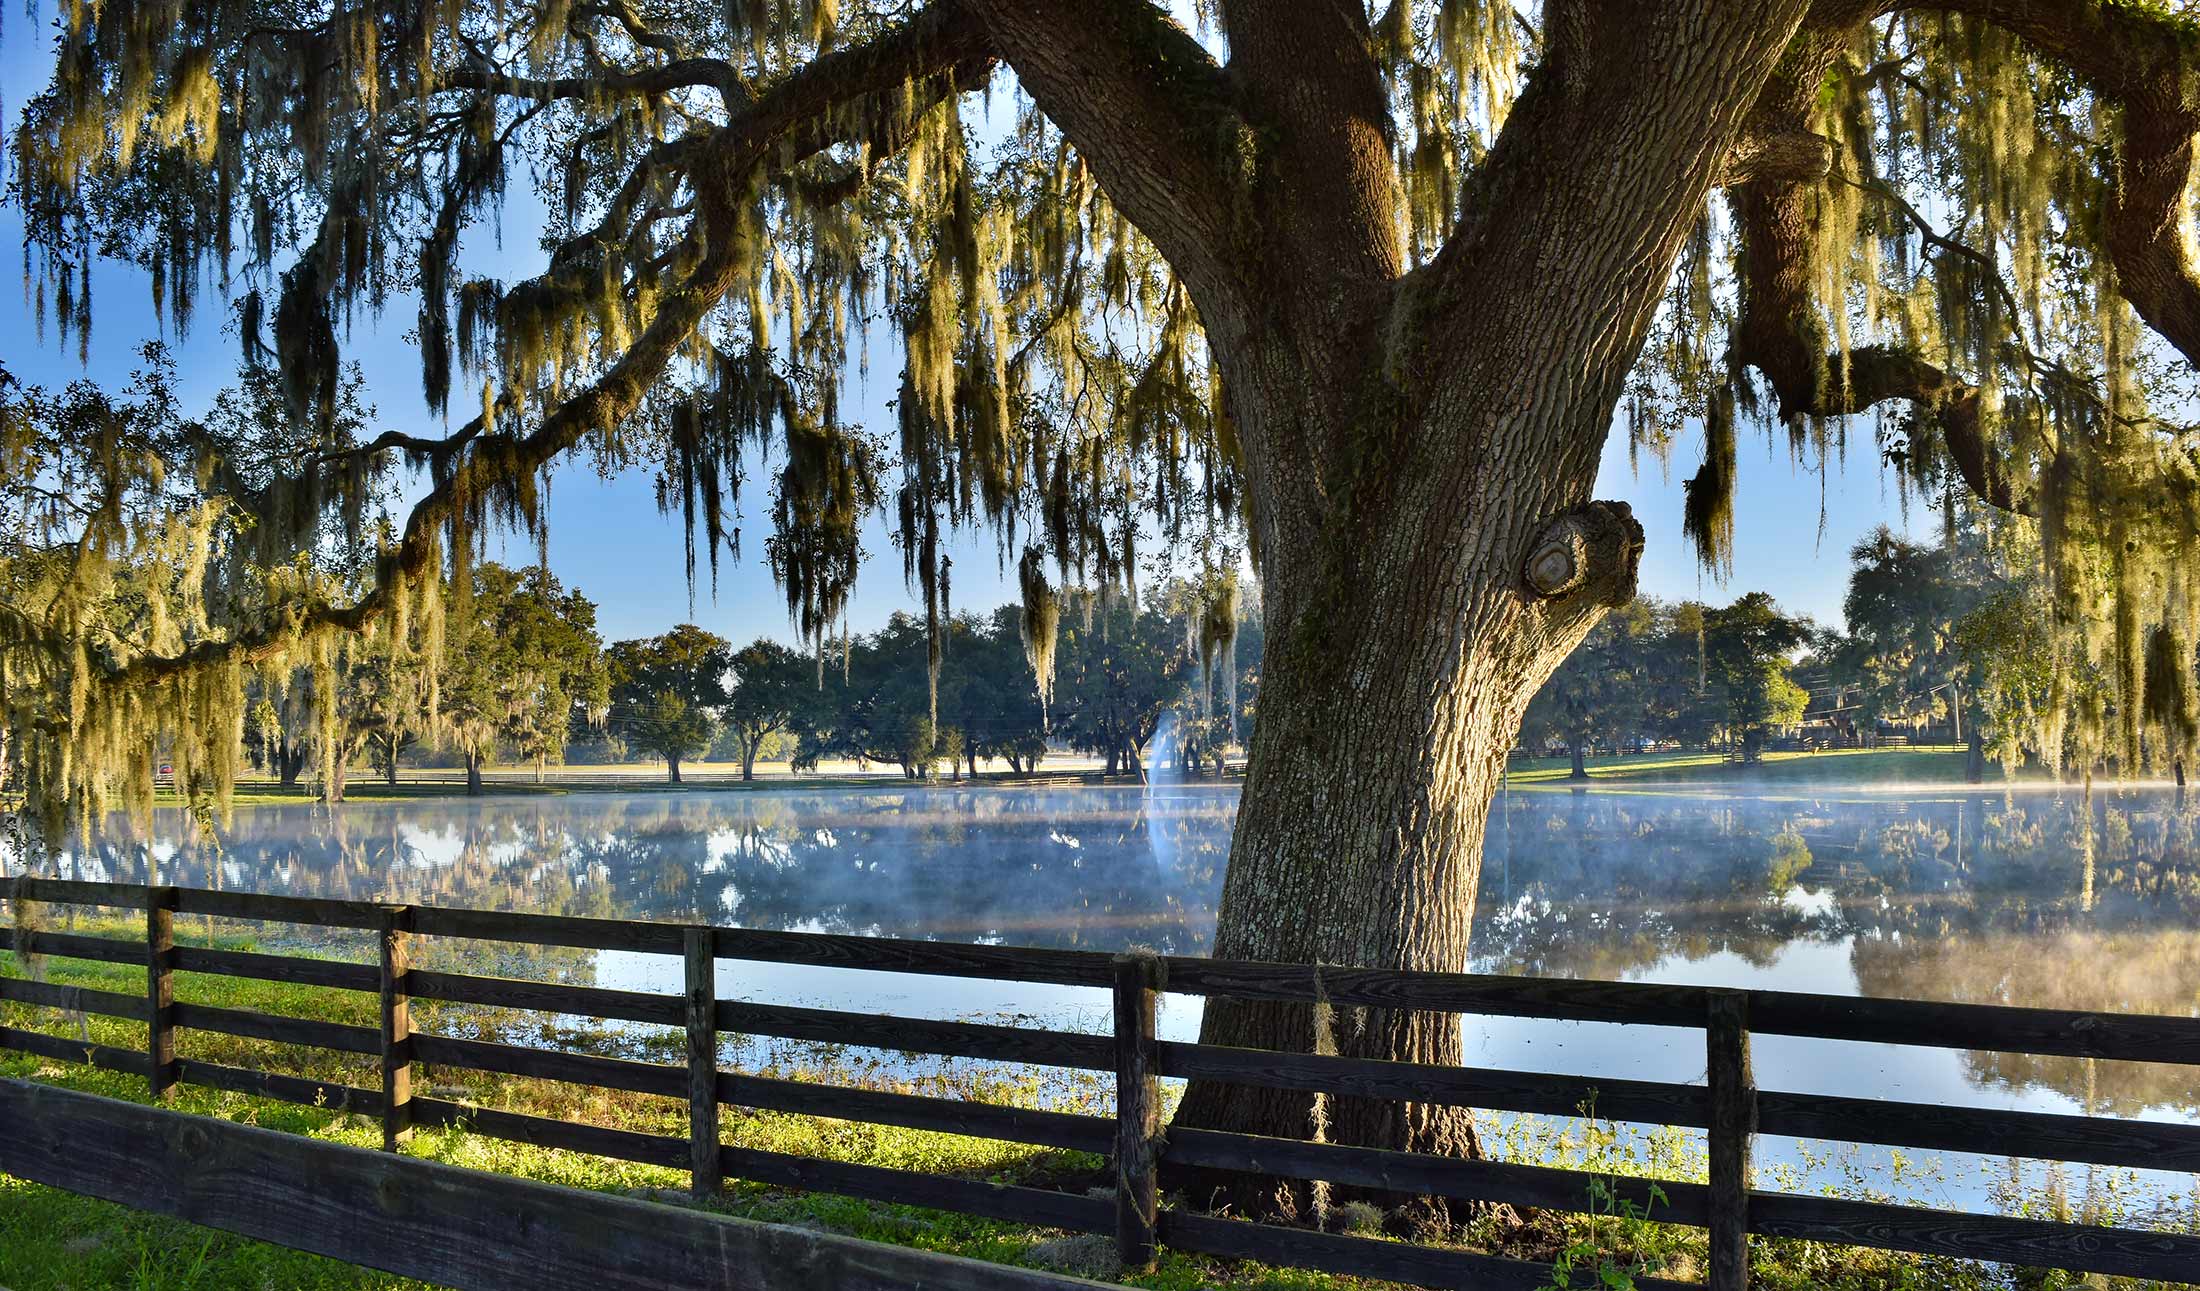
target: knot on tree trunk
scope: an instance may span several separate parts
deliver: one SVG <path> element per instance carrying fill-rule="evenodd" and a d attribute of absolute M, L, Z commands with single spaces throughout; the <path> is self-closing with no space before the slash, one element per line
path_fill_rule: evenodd
<path fill-rule="evenodd" d="M 1596 500 L 1552 519 L 1540 532 L 1528 554 L 1523 576 L 1531 593 L 1538 598 L 1585 597 L 1595 604 L 1619 607 L 1635 595 L 1638 562 L 1644 545 L 1644 531 L 1626 502 Z"/>

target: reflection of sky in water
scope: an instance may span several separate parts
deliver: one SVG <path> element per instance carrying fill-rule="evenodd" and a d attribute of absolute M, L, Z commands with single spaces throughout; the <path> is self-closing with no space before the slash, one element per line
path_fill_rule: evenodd
<path fill-rule="evenodd" d="M 2036 790 L 2009 794 L 1922 788 L 1905 792 L 1511 791 L 1493 811 L 1470 967 L 1476 970 L 2191 1015 L 2200 1001 L 2200 880 L 2193 815 L 2155 792 L 2096 798 L 2089 843 L 2080 799 Z M 299 893 L 807 930 L 1113 950 L 1132 945 L 1205 953 L 1236 805 L 1235 788 L 1191 785 L 1154 789 L 916 789 L 598 794 L 243 810 L 219 849 L 183 842 L 167 817 L 151 847 L 107 842 L 57 865 L 64 875 Z M 2200 1074 L 2177 1068 L 1757 1037 L 1755 1067 L 1763 1087 L 2017 1108 L 2185 1119 L 2200 1111 Z M 1083 1030 L 1106 1029 L 1106 995 L 1078 989 L 731 962 L 720 965 L 721 995 L 915 1016 L 1026 1019 Z M 1662 1081 L 1702 1078 L 1700 1033 L 1475 1017 L 1466 1021 L 1468 1061 L 1481 1065 Z M 678 964 L 656 956 L 603 954 L 592 965 L 599 985 L 677 991 Z M 1166 1035 L 1193 1038 L 1199 1001 L 1175 997 L 1161 1014 Z"/>

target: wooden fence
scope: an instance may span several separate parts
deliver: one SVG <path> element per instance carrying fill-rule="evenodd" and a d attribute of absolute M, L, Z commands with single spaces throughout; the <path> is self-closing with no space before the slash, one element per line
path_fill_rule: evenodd
<path fill-rule="evenodd" d="M 0 880 L 0 899 L 97 905 L 145 912 L 143 940 L 0 929 L 0 948 L 148 967 L 145 996 L 0 978 L 0 998 L 146 1022 L 145 1050 L 92 1045 L 28 1030 L 0 1028 L 0 1046 L 145 1076 L 157 1097 L 182 1082 L 377 1115 L 393 1151 L 415 1126 L 463 1125 L 473 1133 L 687 1170 L 702 1194 L 729 1177 L 1113 1236 L 1128 1264 L 1144 1263 L 1158 1246 L 1447 1288 L 1536 1288 L 1549 1280 L 1545 1266 L 1486 1255 L 1228 1219 L 1158 1205 L 1157 1168 L 1173 1164 L 1287 1176 L 1406 1193 L 1585 1212 L 1600 1182 L 1667 1222 L 1709 1229 L 1711 1287 L 1746 1287 L 1750 1233 L 2152 1279 L 2200 1279 L 2200 1235 L 1973 1214 L 1752 1188 L 1752 1140 L 1762 1134 L 2200 1173 L 2200 1127 L 2110 1118 L 1965 1108 L 1757 1089 L 1750 1070 L 1751 1034 L 2200 1065 L 2200 1020 L 1693 987 L 1287 965 L 731 929 L 40 879 Z M 1706 1082 L 1681 1084 L 1460 1068 L 1161 1041 L 1154 1035 L 1155 997 L 1160 993 L 1690 1028 L 1704 1034 Z M 1455 1159 L 1161 1125 L 1157 1081 L 1169 1077 L 1560 1116 L 1593 1102 L 1600 1118 L 1708 1131 L 1709 1183 L 1633 1180 L 1528 1164 Z M 715 964 L 720 958 L 1099 988 L 1113 992 L 1113 1035 L 913 1019 L 715 998 Z M 1115 1072 L 1118 1112 L 1104 1117 L 789 1081 L 719 1070 L 722 1033 Z M 1112 1198 L 820 1160 L 720 1143 L 720 1108 L 770 1109 L 1084 1151 L 1111 1157 L 1117 1186 Z M 685 1098 L 692 1111 L 688 1137 L 643 1134 L 468 1106 L 412 1093 L 416 1063 Z M 428 999 L 684 1027 L 688 1063 L 674 1066 L 461 1039 L 412 1029 L 408 1001 Z M 679 996 L 431 971 L 410 964 L 412 939 L 424 936 L 681 956 L 687 989 Z M 175 999 L 178 970 L 376 992 L 381 1023 L 371 1028 L 261 1014 Z M 380 1056 L 382 1088 L 354 1088 L 178 1057 L 173 1039 L 180 1028 Z M 177 913 L 372 931 L 381 950 L 373 965 L 178 945 Z M 1693 1285 L 1642 1279 L 1645 1288 Z"/>
<path fill-rule="evenodd" d="M 652 1203 L 355 1148 L 23 1081 L 0 1080 L 0 1171 L 128 1206 L 465 1291 L 527 1291 L 584 1285 L 594 1291 L 810 1291 L 1101 1291 L 1102 1283 Z"/>

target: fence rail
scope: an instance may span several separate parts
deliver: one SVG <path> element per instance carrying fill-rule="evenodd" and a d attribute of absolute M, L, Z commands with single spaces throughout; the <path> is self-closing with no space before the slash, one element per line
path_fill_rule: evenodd
<path fill-rule="evenodd" d="M 1547 1282 L 1546 1267 L 1500 1257 L 1217 1218 L 1159 1205 L 1157 1176 L 1165 1165 L 1254 1172 L 1398 1192 L 1584 1212 L 1598 1183 L 1645 1204 L 1655 1182 L 1665 1197 L 1651 1218 L 1710 1230 L 1709 1285 L 1722 1291 L 1746 1287 L 1751 1233 L 2141 1278 L 2192 1279 L 2200 1268 L 2200 1236 L 1772 1192 L 1752 1186 L 1754 1138 L 1771 1134 L 2140 1168 L 2200 1171 L 2200 1126 L 1758 1090 L 1748 1052 L 1755 1034 L 2200 1065 L 2200 1020 L 1675 986 L 1303 966 L 776 932 L 28 878 L 0 881 L 0 900 L 100 905 L 146 913 L 145 940 L 0 928 L 0 948 L 148 967 L 145 996 L 0 977 L 0 1000 L 111 1016 L 147 1025 L 144 1050 L 85 1044 L 22 1028 L 0 1028 L 0 1046 L 144 1076 L 155 1095 L 186 1083 L 378 1115 L 392 1151 L 415 1126 L 464 1125 L 475 1133 L 688 1171 L 699 1194 L 732 1177 L 1113 1236 L 1132 1267 L 1167 1247 L 1441 1287 L 1532 1288 Z M 1610 1080 L 1159 1041 L 1153 1003 L 1163 993 L 1693 1028 L 1705 1036 L 1704 1084 Z M 1601 1118 L 1706 1130 L 1709 1182 L 1614 1180 L 1580 1170 L 1451 1158 L 1160 1125 L 1156 1082 L 1165 1077 L 1571 1117 L 1591 1100 Z M 720 958 L 1090 987 L 1111 993 L 1112 1035 L 905 1018 L 716 998 L 715 965 Z M 729 1033 L 1114 1072 L 1117 1115 L 1104 1117 L 801 1083 L 718 1069 L 719 1038 Z M 1108 1155 L 1117 1185 L 1113 1199 L 813 1159 L 720 1143 L 719 1108 L 773 1109 Z M 413 1094 L 412 1069 L 418 1064 L 559 1081 L 686 1100 L 689 1134 L 655 1135 L 482 1109 Z M 676 1066 L 445 1036 L 413 1029 L 409 1005 L 423 999 L 660 1024 L 686 1030 L 686 1062 Z M 680 994 L 583 987 L 414 968 L 411 953 L 420 936 L 677 955 L 686 987 Z M 379 1026 L 346 1026 L 175 1000 L 172 975 L 182 970 L 374 993 Z M 378 962 L 362 965 L 175 944 L 177 913 L 353 929 L 374 934 Z M 377 1057 L 382 1087 L 369 1090 L 178 1057 L 177 1031 L 200 1030 Z"/>

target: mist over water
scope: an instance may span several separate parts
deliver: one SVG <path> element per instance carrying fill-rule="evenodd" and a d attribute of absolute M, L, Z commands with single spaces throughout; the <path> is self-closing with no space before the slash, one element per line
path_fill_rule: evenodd
<path fill-rule="evenodd" d="M 2090 809 L 2075 791 L 1697 789 L 1507 790 L 1493 808 L 1472 945 L 1474 971 L 1722 985 L 2187 1016 L 2200 1004 L 2200 816 L 2165 791 L 2097 792 Z M 51 868 L 72 877 L 816 931 L 1110 950 L 1136 945 L 1195 956 L 1207 950 L 1238 797 L 1235 785 L 1159 781 L 1145 786 L 1065 788 L 888 788 L 523 796 L 248 808 L 217 844 L 187 842 L 180 818 L 164 813 L 149 840 L 127 841 L 120 829 Z M 2200 1073 L 2177 1067 L 1758 1037 L 1758 1082 L 1767 1088 L 2184 1120 L 2200 1114 Z M 1104 1030 L 1104 992 L 729 962 L 721 966 L 722 995 L 937 1017 L 1010 1016 Z M 1467 1018 L 1468 1061 L 1480 1065 L 1642 1079 L 1697 1080 L 1704 1070 L 1700 1034 L 1648 1028 Z M 602 985 L 678 990 L 678 965 L 662 957 L 604 953 L 571 970 Z M 1163 1030 L 1182 1039 L 1197 1034 L 1197 1000 L 1170 999 Z"/>

